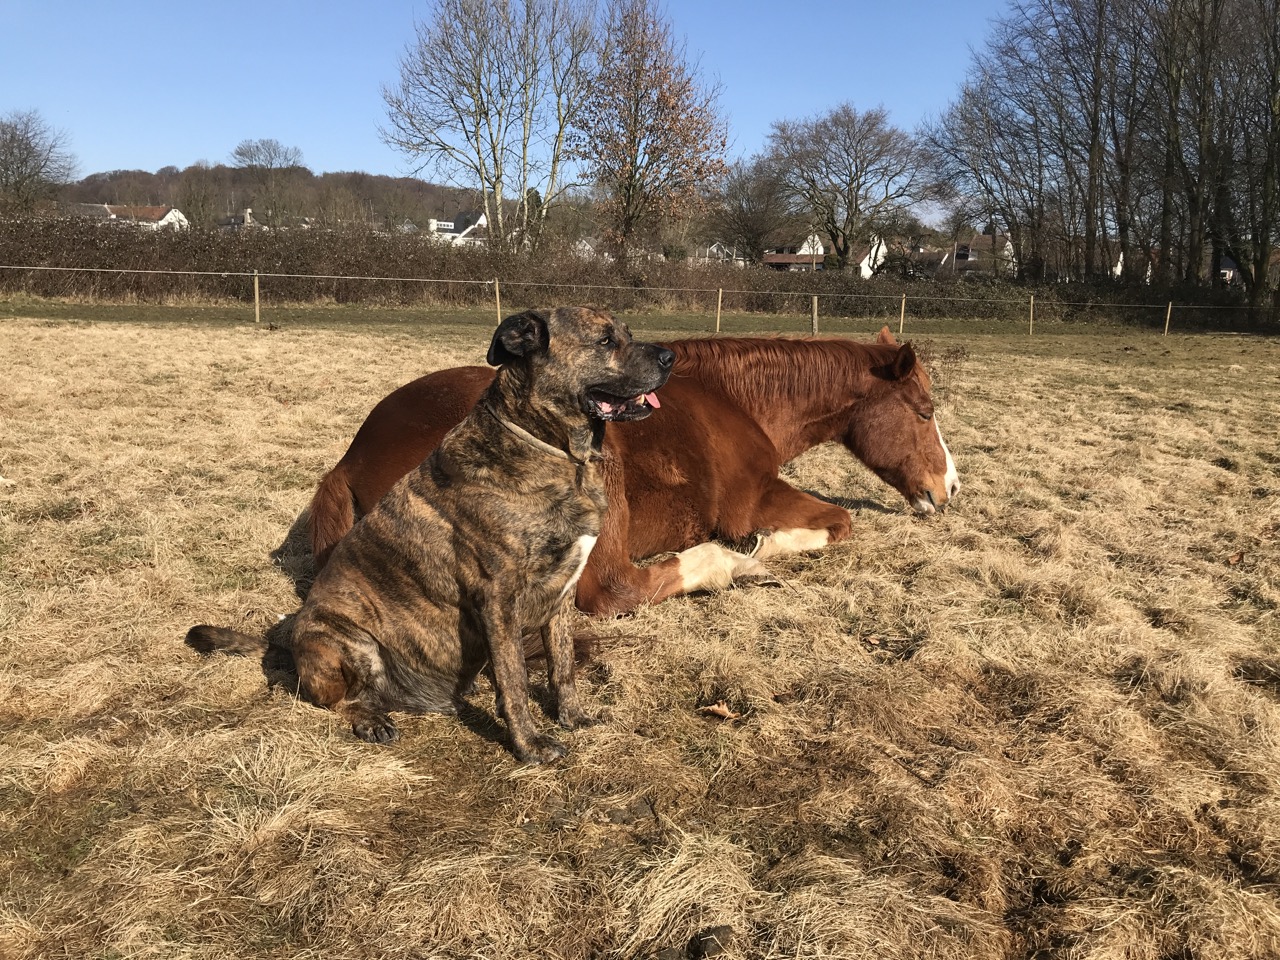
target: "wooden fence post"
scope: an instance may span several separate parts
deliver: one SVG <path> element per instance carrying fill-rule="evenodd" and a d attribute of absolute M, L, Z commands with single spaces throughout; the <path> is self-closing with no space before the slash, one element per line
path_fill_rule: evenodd
<path fill-rule="evenodd" d="M 1033 293 L 1030 298 L 1029 328 L 1028 332 L 1029 336 L 1033 334 L 1034 320 L 1034 305 L 1035 297 Z"/>
<path fill-rule="evenodd" d="M 814 295 L 812 298 L 811 330 L 813 335 L 818 335 L 818 296 Z"/>
<path fill-rule="evenodd" d="M 259 271 L 255 268 L 253 278 L 255 317 L 255 323 L 260 323 L 260 308 L 259 285 Z"/>
<path fill-rule="evenodd" d="M 1166 318 L 1163 335 L 1168 336 L 1172 307 L 1172 302 L 1170 301 L 1167 307 Z"/>
<path fill-rule="evenodd" d="M 502 321 L 502 316 L 500 292 L 499 281 L 497 277 L 493 280 L 495 296 L 495 304 L 498 324 L 500 325 Z"/>
<path fill-rule="evenodd" d="M 715 323 L 715 331 L 718 335 L 721 329 L 721 313 L 723 288 L 718 288 L 717 293 L 716 318 Z"/>
<path fill-rule="evenodd" d="M 905 317 L 906 302 L 907 298 L 905 293 L 903 293 L 901 301 L 900 318 L 898 334 L 900 338 L 903 333 Z"/>

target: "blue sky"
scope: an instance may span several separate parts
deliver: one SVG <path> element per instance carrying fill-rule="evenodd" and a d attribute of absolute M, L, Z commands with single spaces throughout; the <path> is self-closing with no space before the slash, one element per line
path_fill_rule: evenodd
<path fill-rule="evenodd" d="M 223 162 L 241 140 L 271 138 L 301 150 L 305 164 L 317 173 L 342 170 L 398 175 L 410 170 L 405 159 L 379 141 L 378 128 L 385 116 L 380 87 L 396 78 L 398 59 L 431 5 L 423 0 L 310 0 L 222 0 L 216 4 L 149 0 L 0 0 L 0 115 L 32 108 L 68 136 L 80 173 Z M 780 0 L 667 0 L 666 11 L 706 76 L 720 79 L 735 157 L 760 150 L 773 120 L 817 115 L 845 99 L 861 110 L 883 104 L 896 125 L 909 129 L 946 108 L 964 77 L 972 48 L 982 47 L 990 19 L 1006 10 L 1007 0 L 797 3 Z"/>

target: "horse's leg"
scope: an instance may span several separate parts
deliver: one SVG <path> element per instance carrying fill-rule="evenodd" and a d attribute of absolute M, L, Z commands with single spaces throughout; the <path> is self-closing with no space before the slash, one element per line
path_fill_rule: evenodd
<path fill-rule="evenodd" d="M 757 560 L 784 554 L 816 550 L 848 537 L 851 531 L 851 516 L 846 509 L 823 501 L 796 489 L 779 478 L 773 478 L 761 499 L 753 520 L 753 528 L 762 532 L 757 546 L 752 554 Z"/>
<path fill-rule="evenodd" d="M 758 559 L 714 543 L 703 543 L 643 567 L 638 566 L 613 543 L 607 543 L 602 536 L 594 549 L 577 587 L 576 603 L 580 610 L 596 616 L 613 616 L 629 612 L 643 604 L 660 602 L 671 597 L 697 592 L 724 589 L 737 580 L 775 581 Z"/>
<path fill-rule="evenodd" d="M 578 582 L 575 601 L 578 608 L 589 614 L 602 617 L 627 613 L 644 604 L 658 603 L 670 597 L 696 592 L 723 589 L 736 580 L 776 581 L 756 558 L 716 543 L 701 543 L 670 556 L 642 567 L 634 562 L 629 534 L 632 520 L 631 503 L 626 493 L 620 461 L 608 438 L 602 476 L 609 504 L 603 518 L 599 537 Z"/>

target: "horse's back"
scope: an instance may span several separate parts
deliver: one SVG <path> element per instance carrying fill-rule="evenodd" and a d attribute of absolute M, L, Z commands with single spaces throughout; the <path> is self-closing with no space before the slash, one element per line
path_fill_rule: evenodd
<path fill-rule="evenodd" d="M 361 513 L 368 512 L 397 481 L 424 460 L 439 444 L 445 434 L 465 418 L 493 379 L 495 371 L 489 367 L 471 366 L 442 370 L 421 377 L 395 390 L 376 405 L 359 429 L 337 467 L 345 474 L 356 506 Z"/>

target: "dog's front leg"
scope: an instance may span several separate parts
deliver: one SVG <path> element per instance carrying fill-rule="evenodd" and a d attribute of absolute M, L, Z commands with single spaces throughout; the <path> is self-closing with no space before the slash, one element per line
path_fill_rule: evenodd
<path fill-rule="evenodd" d="M 576 684 L 575 652 L 572 634 L 569 624 L 573 601 L 570 591 L 556 610 L 548 624 L 542 628 L 542 639 L 547 658 L 549 684 L 556 701 L 557 719 L 560 725 L 569 730 L 597 723 L 597 718 L 588 713 L 582 706 Z"/>
<path fill-rule="evenodd" d="M 522 639 L 509 609 L 502 614 L 485 616 L 498 711 L 508 728 L 512 751 L 520 761 L 532 763 L 549 762 L 567 754 L 567 748 L 554 738 L 537 732 L 530 715 L 528 681 Z"/>

